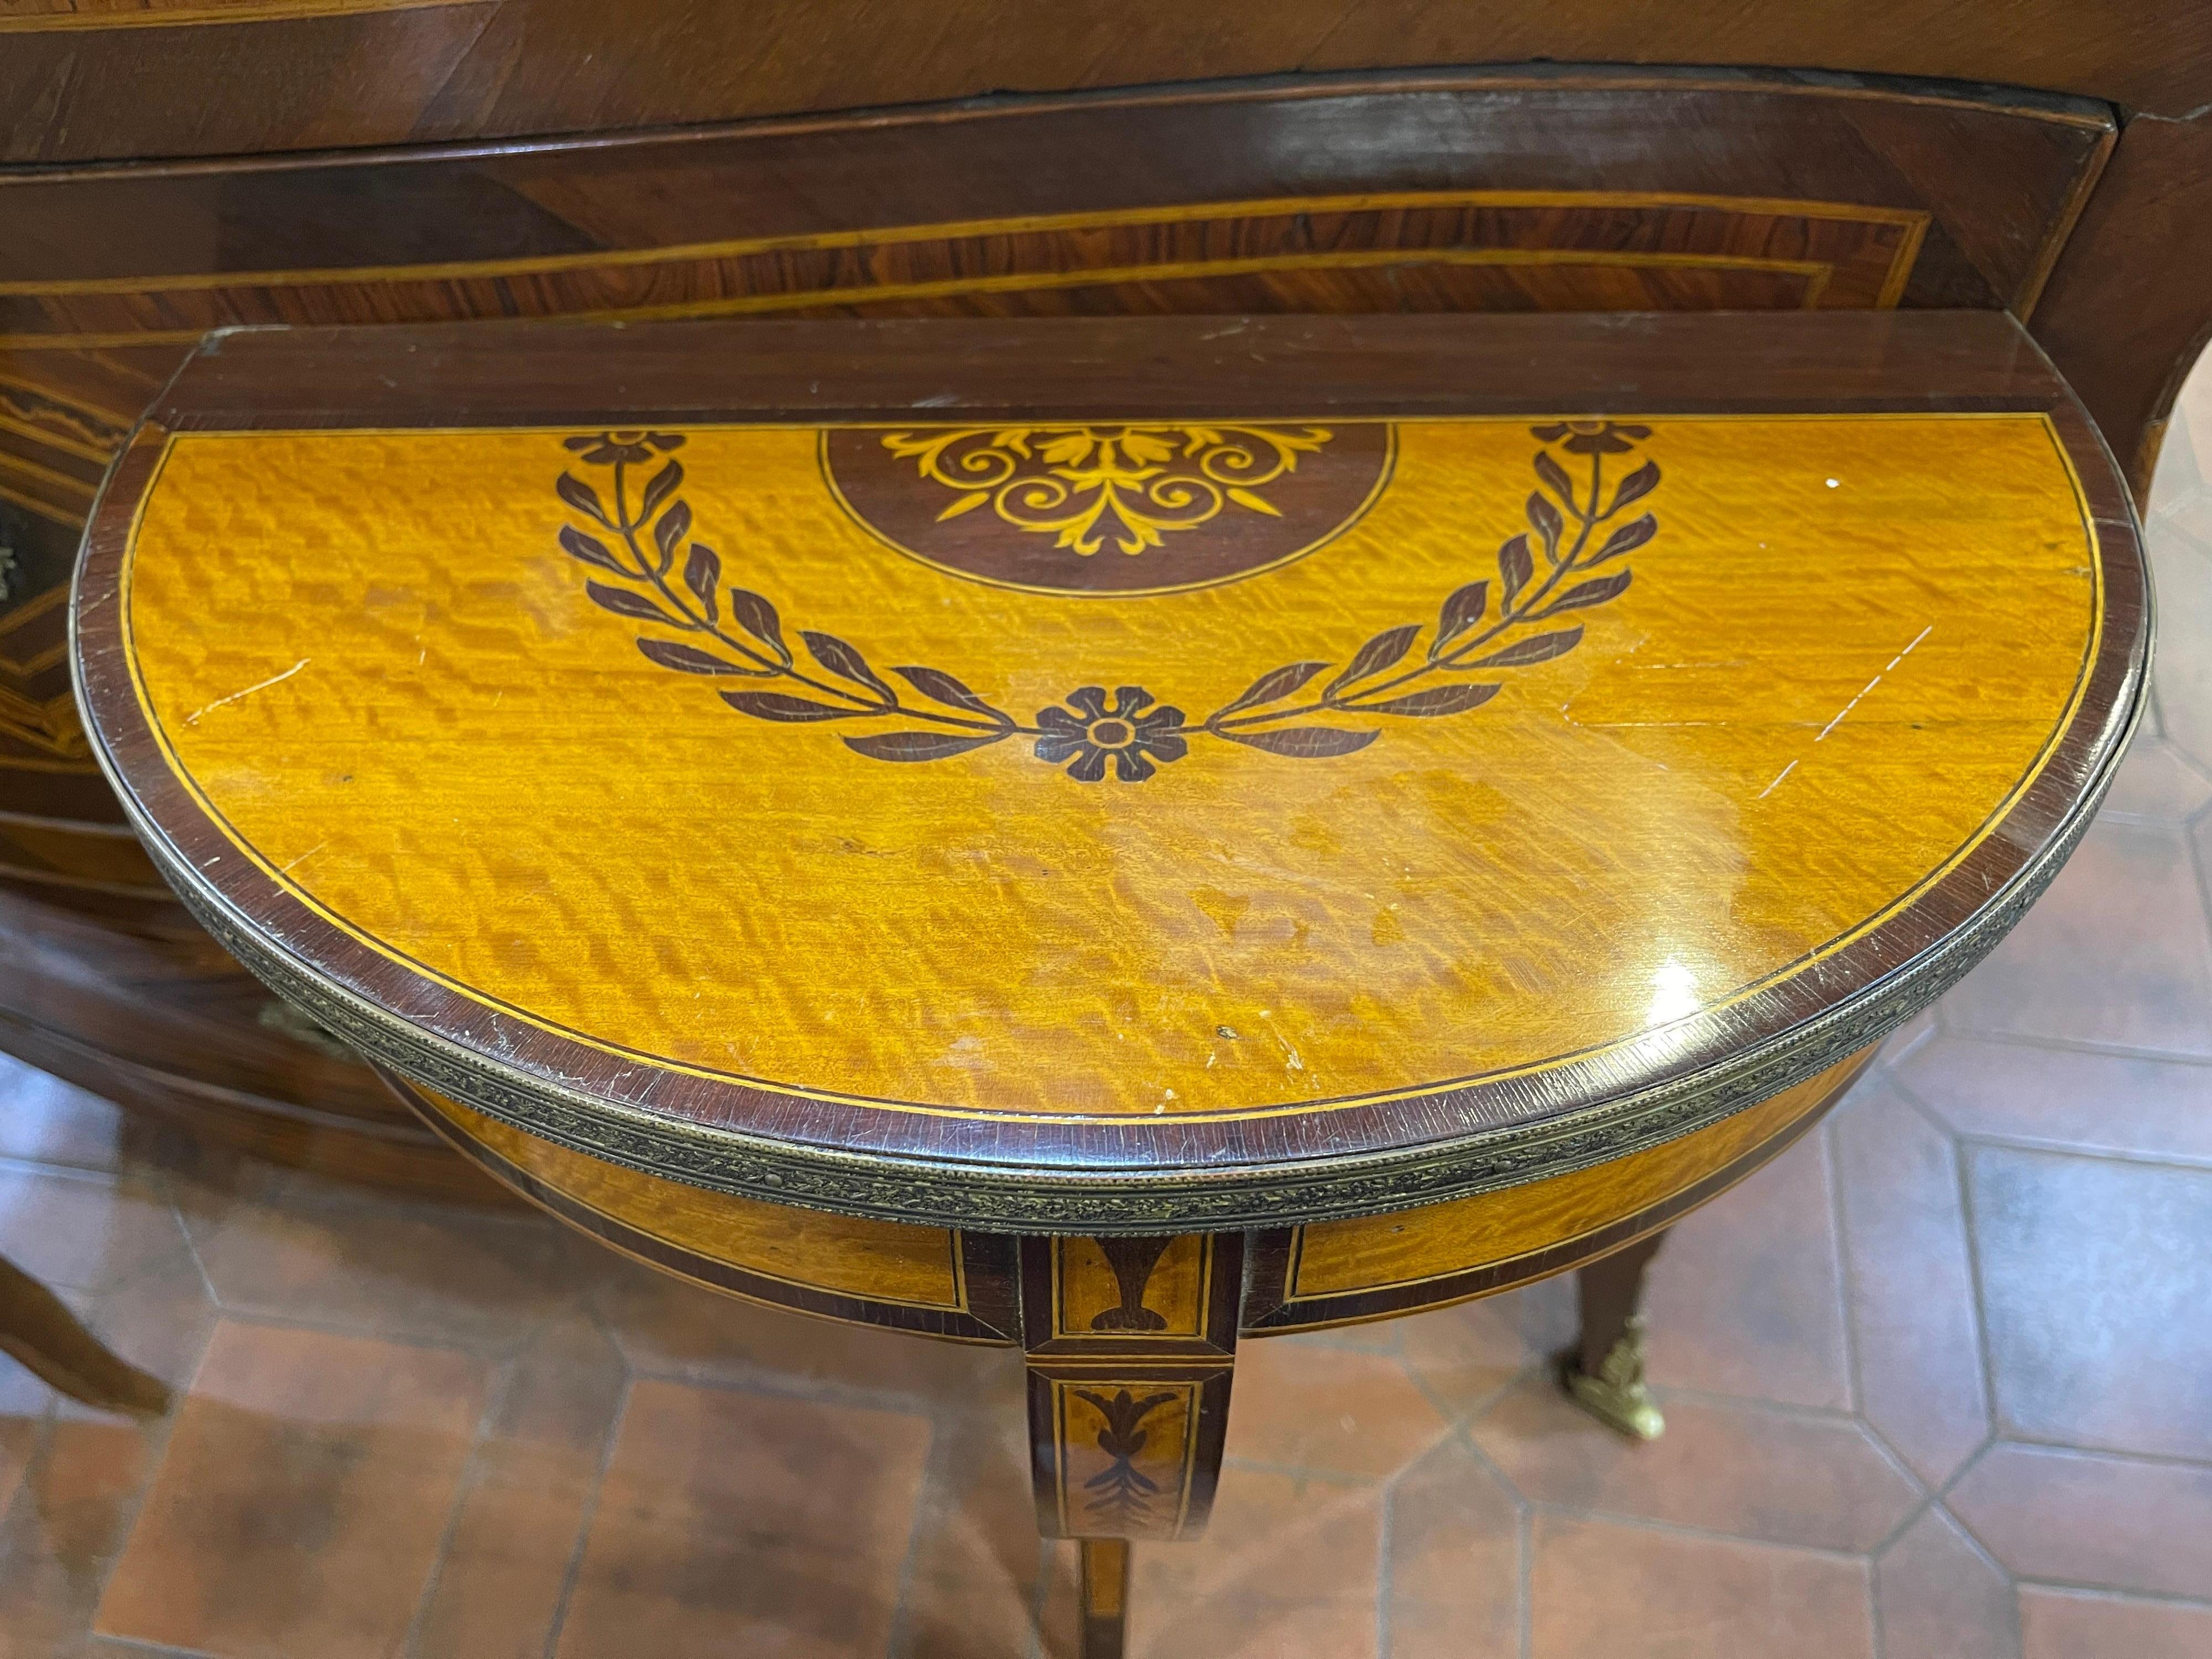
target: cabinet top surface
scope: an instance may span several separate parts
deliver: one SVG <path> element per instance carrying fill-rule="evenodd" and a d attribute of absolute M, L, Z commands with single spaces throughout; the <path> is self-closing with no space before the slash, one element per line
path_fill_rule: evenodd
<path fill-rule="evenodd" d="M 509 331 L 509 352 L 469 356 L 483 331 L 231 338 L 187 371 L 129 453 L 94 524 L 78 597 L 78 666 L 104 757 L 179 888 L 240 953 L 361 1045 L 431 1084 L 575 1146 L 714 1184 L 877 1212 L 1018 1224 L 1103 1206 L 1176 1223 L 1368 1209 L 1595 1160 L 1746 1104 L 1880 1034 L 1993 943 L 2076 830 L 2138 699 L 2144 628 L 2141 562 L 2107 463 L 2069 400 L 1998 319 L 1894 318 L 1741 346 L 1720 319 L 1552 319 L 1347 324 L 807 325 L 705 330 Z"/>

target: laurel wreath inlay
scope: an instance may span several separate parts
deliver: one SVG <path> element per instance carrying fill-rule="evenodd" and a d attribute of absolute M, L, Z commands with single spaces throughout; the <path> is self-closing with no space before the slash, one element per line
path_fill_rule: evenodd
<path fill-rule="evenodd" d="M 1616 599 L 1632 582 L 1626 566 L 1596 573 L 1653 539 L 1659 525 L 1650 511 L 1620 517 L 1659 485 L 1660 468 L 1647 459 L 1607 487 L 1606 457 L 1631 453 L 1650 433 L 1646 426 L 1589 419 L 1535 425 L 1534 488 L 1522 507 L 1528 526 L 1504 539 L 1489 574 L 1460 585 L 1442 600 L 1435 622 L 1387 628 L 1350 653 L 1298 660 L 1261 672 L 1243 693 L 1197 721 L 1139 685 L 1082 684 L 1025 723 L 948 672 L 924 665 L 894 666 L 886 679 L 853 644 L 824 632 L 796 630 L 804 659 L 787 643 L 779 609 L 759 592 L 726 580 L 722 555 L 694 535 L 694 513 L 682 496 L 681 434 L 635 431 L 576 435 L 563 442 L 585 466 L 606 470 L 608 494 L 567 471 L 555 484 L 562 501 L 594 529 L 565 525 L 558 537 L 566 552 L 623 586 L 590 578 L 585 593 L 601 608 L 676 635 L 640 635 L 636 644 L 647 659 L 678 672 L 764 683 L 719 692 L 730 708 L 753 719 L 792 725 L 849 720 L 887 723 L 843 742 L 857 754 L 893 763 L 945 759 L 1021 737 L 1033 739 L 1033 755 L 1081 781 L 1144 781 L 1206 737 L 1298 760 L 1350 755 L 1375 741 L 1383 728 L 1364 721 L 1449 717 L 1481 707 L 1504 687 L 1502 675 L 1561 657 L 1582 641 L 1583 625 L 1561 618 Z M 1130 434 L 1177 432 L 1223 467 L 1249 465 L 1273 478 L 1295 465 L 1296 444 L 1264 465 L 1246 448 L 1237 461 L 1206 446 L 1226 434 L 1281 433 L 1279 428 L 1115 428 L 1113 462 L 1100 460 L 1097 428 L 1011 428 L 1034 453 L 1065 455 L 1068 467 L 1121 467 L 1151 448 L 1129 449 Z M 1309 452 L 1330 436 L 1310 428 L 1296 436 Z M 1012 474 L 982 492 L 1022 487 Z M 1580 463 L 1577 478 L 1554 449 Z M 1015 461 L 1012 447 L 986 444 Z M 653 472 L 634 489 L 636 468 Z"/>

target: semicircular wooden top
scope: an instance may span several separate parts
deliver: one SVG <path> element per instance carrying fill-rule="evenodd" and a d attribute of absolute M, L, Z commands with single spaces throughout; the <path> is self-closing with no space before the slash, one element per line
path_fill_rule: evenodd
<path fill-rule="evenodd" d="M 1901 1021 L 1992 945 L 2069 851 L 2135 717 L 2148 637 L 2140 553 L 2108 460 L 2064 389 L 2002 317 L 1998 316 L 756 325 L 237 335 L 211 342 L 142 430 L 96 514 L 76 603 L 82 685 L 106 763 L 180 891 L 248 962 L 353 1041 L 441 1090 L 568 1146 L 706 1184 L 907 1219 L 1143 1230 L 1370 1211 L 1578 1166 L 1688 1130 L 1808 1075 Z"/>

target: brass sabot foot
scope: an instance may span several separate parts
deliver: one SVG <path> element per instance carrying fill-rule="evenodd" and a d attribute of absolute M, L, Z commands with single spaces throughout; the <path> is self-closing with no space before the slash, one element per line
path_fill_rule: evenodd
<path fill-rule="evenodd" d="M 1573 1354 L 1568 1355 L 1563 1366 L 1563 1382 L 1571 1398 L 1594 1417 L 1620 1433 L 1638 1440 L 1654 1440 L 1664 1431 L 1664 1419 L 1645 1382 L 1645 1335 L 1641 1319 L 1631 1319 L 1623 1334 L 1612 1346 L 1595 1375 L 1581 1370 Z"/>

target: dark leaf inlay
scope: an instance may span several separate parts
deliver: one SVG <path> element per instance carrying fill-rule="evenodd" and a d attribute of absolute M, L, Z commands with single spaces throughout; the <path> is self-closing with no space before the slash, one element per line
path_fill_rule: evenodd
<path fill-rule="evenodd" d="M 1518 597 L 1533 575 L 1534 562 L 1526 534 L 1513 537 L 1502 545 L 1498 557 L 1504 607 L 1509 613 L 1512 611 Z"/>
<path fill-rule="evenodd" d="M 685 585 L 698 601 L 709 623 L 719 620 L 718 595 L 722 564 L 718 555 L 705 544 L 694 542 L 684 568 Z"/>
<path fill-rule="evenodd" d="M 1404 657 L 1419 632 L 1419 624 L 1407 624 L 1389 629 L 1370 639 L 1354 655 L 1350 663 L 1324 689 L 1324 697 L 1394 665 Z"/>
<path fill-rule="evenodd" d="M 1468 671 L 1531 665 L 1559 656 L 1572 649 L 1582 639 L 1583 629 L 1578 625 L 1549 633 L 1525 637 L 1499 650 L 1463 665 Z"/>
<path fill-rule="evenodd" d="M 838 707 L 807 700 L 781 693 L 732 691 L 720 694 L 732 708 L 760 719 L 783 722 L 801 723 L 853 717 L 875 711 Z"/>
<path fill-rule="evenodd" d="M 679 501 L 664 514 L 653 528 L 653 536 L 660 553 L 659 570 L 665 574 L 672 565 L 678 547 L 690 531 L 692 515 L 688 504 Z"/>
<path fill-rule="evenodd" d="M 1532 493 L 1525 504 L 1528 518 L 1542 539 L 1547 560 L 1556 563 L 1559 548 L 1565 526 L 1565 520 L 1558 507 L 1540 493 Z"/>
<path fill-rule="evenodd" d="M 644 491 L 641 516 L 650 520 L 681 484 L 685 475 L 680 462 L 672 460 L 648 481 Z"/>
<path fill-rule="evenodd" d="M 1314 676 L 1330 666 L 1326 661 L 1296 662 L 1263 675 L 1245 691 L 1218 711 L 1224 714 L 1280 700 L 1303 688 Z"/>
<path fill-rule="evenodd" d="M 676 627 L 686 626 L 675 617 L 665 613 L 650 600 L 629 590 L 615 588 L 594 580 L 586 584 L 586 594 L 594 602 L 608 611 L 633 619 L 659 623 Z"/>
<path fill-rule="evenodd" d="M 613 528 L 612 521 L 607 514 L 596 491 L 588 484 L 565 472 L 559 477 L 556 485 L 556 492 L 568 505 L 605 527 Z"/>
<path fill-rule="evenodd" d="M 1540 486 L 1523 505 L 1529 527 L 1498 547 L 1497 575 L 1463 581 L 1441 601 L 1425 651 L 1415 656 L 1423 623 L 1394 625 L 1365 640 L 1316 691 L 1334 658 L 1304 659 L 1261 672 L 1237 696 L 1196 722 L 1140 685 L 1083 684 L 1024 723 L 951 672 L 921 664 L 891 669 L 907 690 L 894 688 L 848 641 L 822 631 L 799 630 L 810 662 L 800 663 L 786 643 L 778 608 L 761 592 L 728 582 L 722 555 L 691 537 L 695 514 L 680 494 L 686 470 L 669 455 L 685 442 L 684 434 L 641 431 L 579 434 L 562 442 L 584 466 L 608 469 L 614 512 L 599 489 L 564 471 L 555 485 L 562 501 L 604 534 L 564 524 L 557 538 L 565 553 L 628 585 L 586 579 L 586 597 L 614 614 L 691 635 L 691 641 L 640 636 L 637 648 L 654 664 L 690 675 L 770 679 L 791 689 L 720 691 L 727 707 L 753 719 L 787 725 L 861 719 L 903 723 L 842 738 L 849 751 L 875 762 L 914 763 L 952 758 L 1024 736 L 1033 755 L 1080 783 L 1143 782 L 1188 756 L 1191 738 L 1206 736 L 1293 761 L 1348 757 L 1382 735 L 1344 720 L 1437 719 L 1468 713 L 1498 696 L 1505 682 L 1457 677 L 1534 666 L 1571 652 L 1583 639 L 1583 625 L 1523 632 L 1553 614 L 1602 605 L 1629 589 L 1628 569 L 1594 577 L 1591 569 L 1651 543 L 1660 526 L 1650 513 L 1613 525 L 1616 515 L 1656 489 L 1661 469 L 1647 459 L 1620 478 L 1601 512 L 1607 457 L 1629 453 L 1651 433 L 1644 426 L 1591 418 L 1533 427 L 1535 438 L 1588 465 L 1582 482 L 1547 448 L 1531 462 Z M 1113 1412 L 1132 1413 L 1129 1444 L 1144 1443 L 1134 1422 L 1166 1396 L 1133 1401 L 1125 1392 L 1110 1403 Z M 641 490 L 630 467 L 655 468 Z M 1545 549 L 1540 578 L 1532 535 Z"/>
<path fill-rule="evenodd" d="M 917 762 L 947 758 L 999 742 L 997 736 L 963 737 L 949 733 L 912 731 L 844 738 L 847 746 L 868 757 L 884 761 Z"/>
<path fill-rule="evenodd" d="M 1579 584 L 1569 589 L 1539 614 L 1547 617 L 1562 611 L 1603 604 L 1617 597 L 1630 586 L 1632 572 L 1623 570 L 1613 575 L 1594 579 Z"/>
<path fill-rule="evenodd" d="M 1435 717 L 1466 712 L 1490 700 L 1502 688 L 1498 683 L 1460 683 L 1433 687 L 1382 703 L 1360 705 L 1360 713 L 1421 717 Z"/>
<path fill-rule="evenodd" d="M 1489 582 L 1486 579 L 1468 583 L 1452 592 L 1441 609 L 1437 630 L 1430 653 L 1434 657 L 1469 628 L 1483 620 L 1487 612 Z"/>
<path fill-rule="evenodd" d="M 1660 481 L 1661 472 L 1656 464 L 1647 460 L 1623 478 L 1617 489 L 1607 515 L 1617 514 L 1655 489 Z"/>
<path fill-rule="evenodd" d="M 947 706 L 960 708 L 1011 726 L 1012 720 L 955 678 L 937 669 L 917 665 L 896 667 L 891 671 L 904 678 L 921 694 Z"/>
<path fill-rule="evenodd" d="M 603 542 L 571 526 L 564 526 L 559 533 L 560 545 L 570 555 L 586 562 L 618 574 L 627 574 L 624 568 Z"/>
<path fill-rule="evenodd" d="M 793 658 L 782 638 L 779 615 L 775 606 L 762 595 L 746 589 L 733 587 L 727 592 L 730 616 L 750 635 L 769 647 L 787 667 Z"/>
<path fill-rule="evenodd" d="M 642 638 L 637 641 L 641 652 L 650 659 L 663 666 L 694 674 L 757 676 L 769 672 L 763 666 L 743 665 L 724 660 L 696 647 L 682 642 Z"/>
<path fill-rule="evenodd" d="M 1629 523 L 1613 531 L 1589 563 L 1595 565 L 1629 552 L 1650 541 L 1656 533 L 1658 526 L 1656 518 L 1647 513 Z"/>
<path fill-rule="evenodd" d="M 896 706 L 896 695 L 872 670 L 856 649 L 836 635 L 801 629 L 800 637 L 810 653 L 820 665 L 840 677 L 865 686 L 878 693 L 886 708 Z"/>
<path fill-rule="evenodd" d="M 1365 747 L 1381 734 L 1377 731 L 1362 732 L 1325 727 L 1305 726 L 1263 731 L 1225 732 L 1221 734 L 1233 741 L 1278 755 L 1297 758 L 1316 758 L 1347 755 Z"/>

